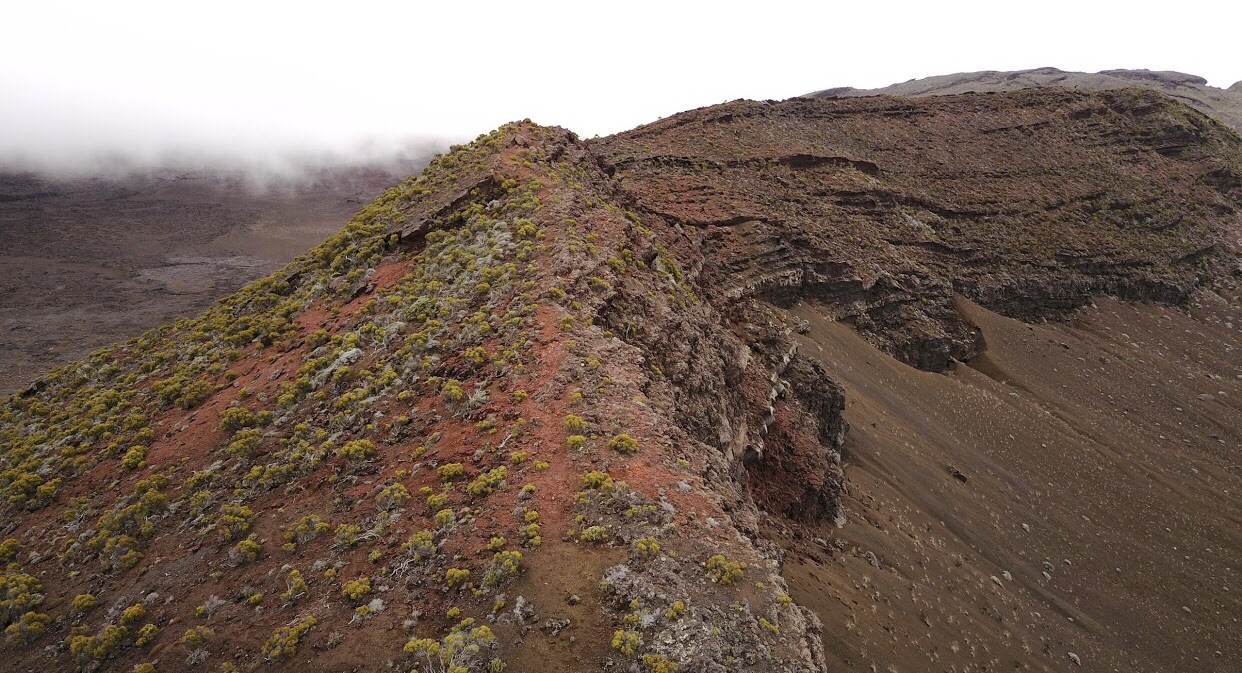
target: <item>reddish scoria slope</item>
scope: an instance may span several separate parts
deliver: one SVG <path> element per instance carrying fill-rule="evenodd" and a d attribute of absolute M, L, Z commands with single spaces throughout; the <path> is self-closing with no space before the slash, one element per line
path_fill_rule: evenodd
<path fill-rule="evenodd" d="M 363 210 L 343 231 L 280 273 L 250 285 L 212 310 L 55 372 L 2 406 L 5 598 L 1 615 L 13 666 L 121 670 L 152 663 L 155 668 L 373 670 L 377 663 L 434 671 L 535 670 L 551 659 L 570 669 L 821 671 L 817 619 L 788 599 L 772 545 L 757 541 L 757 511 L 737 477 L 750 416 L 759 424 L 775 378 L 763 353 L 733 360 L 744 348 L 684 277 L 654 231 L 618 206 L 610 182 L 580 142 L 567 132 L 525 124 L 508 126 L 450 154 Z M 802 494 L 823 509 L 835 506 L 832 473 L 824 472 Z M 633 345 L 640 331 L 670 340 L 659 354 Z M 807 414 L 804 441 L 818 442 L 818 420 Z"/>

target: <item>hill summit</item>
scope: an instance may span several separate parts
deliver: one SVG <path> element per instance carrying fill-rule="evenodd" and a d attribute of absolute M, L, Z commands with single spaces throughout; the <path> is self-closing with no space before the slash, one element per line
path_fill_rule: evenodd
<path fill-rule="evenodd" d="M 988 351 L 981 319 L 966 301 L 1027 322 L 1064 316 L 1101 295 L 1179 305 L 1237 274 L 1242 147 L 1233 131 L 1156 93 L 1032 91 L 924 99 L 879 98 L 736 102 L 690 112 L 591 143 L 563 129 L 518 122 L 457 147 L 359 212 L 339 233 L 272 276 L 253 283 L 211 309 L 51 373 L 0 407 L 3 597 L 0 613 L 16 667 L 251 670 L 300 666 L 313 670 L 528 671 L 556 664 L 561 670 L 720 671 L 825 671 L 830 634 L 782 576 L 789 541 L 845 520 L 842 448 L 847 446 L 846 389 L 798 339 L 817 329 L 797 312 L 804 302 L 910 366 L 938 373 Z"/>

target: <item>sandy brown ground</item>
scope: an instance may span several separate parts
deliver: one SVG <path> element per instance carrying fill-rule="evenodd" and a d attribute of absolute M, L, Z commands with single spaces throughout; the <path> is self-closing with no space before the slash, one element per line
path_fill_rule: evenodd
<path fill-rule="evenodd" d="M 802 352 L 817 358 L 848 389 L 846 416 L 851 424 L 844 451 L 848 488 L 846 526 L 823 525 L 811 539 L 796 539 L 785 569 L 795 599 L 821 615 L 831 670 L 932 671 L 1073 670 L 1122 671 L 1237 671 L 1241 661 L 1242 477 L 1238 463 L 1242 434 L 1242 301 L 1203 298 L 1191 314 L 1171 308 L 1100 300 L 1067 324 L 1027 325 L 962 302 L 962 311 L 984 331 L 987 353 L 941 376 L 912 369 L 871 347 L 845 325 L 824 320 L 814 305 L 796 305 L 791 314 L 812 327 L 801 339 Z"/>

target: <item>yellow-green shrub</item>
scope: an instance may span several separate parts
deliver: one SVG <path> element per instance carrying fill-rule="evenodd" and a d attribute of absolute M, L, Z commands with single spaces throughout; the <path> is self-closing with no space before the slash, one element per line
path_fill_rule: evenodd
<path fill-rule="evenodd" d="M 287 591 L 281 594 L 280 597 L 287 602 L 294 602 L 306 594 L 309 590 L 309 586 L 299 571 L 295 568 L 289 571 L 287 577 Z"/>
<path fill-rule="evenodd" d="M 75 614 L 84 614 L 88 612 L 97 605 L 97 600 L 95 596 L 85 592 L 74 597 L 71 602 L 71 611 Z"/>
<path fill-rule="evenodd" d="M 464 466 L 460 463 L 448 463 L 437 467 L 437 474 L 442 481 L 449 482 L 464 476 Z"/>
<path fill-rule="evenodd" d="M 267 660 L 276 661 L 286 659 L 296 654 L 297 647 L 307 632 L 318 623 L 313 616 L 308 615 L 294 621 L 288 625 L 277 629 L 263 646 L 262 653 Z"/>
<path fill-rule="evenodd" d="M 637 440 L 625 433 L 620 433 L 609 440 L 607 444 L 607 448 L 626 454 L 632 454 L 637 452 L 638 448 Z"/>
<path fill-rule="evenodd" d="M 646 556 L 654 556 L 658 554 L 660 550 L 660 546 L 657 540 L 652 537 L 644 537 L 635 541 L 633 545 L 634 549 L 641 555 Z"/>
<path fill-rule="evenodd" d="M 359 461 L 364 461 L 374 455 L 376 448 L 373 442 L 363 439 L 349 441 L 337 450 L 337 455 L 343 457 L 352 462 Z"/>
<path fill-rule="evenodd" d="M 595 490 L 610 491 L 614 490 L 615 486 L 613 479 L 606 472 L 595 470 L 591 470 L 580 475 L 580 480 L 585 490 Z"/>
<path fill-rule="evenodd" d="M 585 432 L 589 426 L 587 422 L 580 416 L 574 414 L 570 414 L 565 417 L 563 424 L 566 430 L 572 434 L 580 434 Z"/>
<path fill-rule="evenodd" d="M 712 555 L 706 562 L 706 566 L 714 581 L 726 585 L 732 585 L 737 580 L 742 578 L 747 567 L 745 563 L 730 561 L 722 555 Z"/>
<path fill-rule="evenodd" d="M 364 576 L 345 582 L 342 587 L 341 595 L 354 601 L 360 600 L 371 592 L 371 583 L 369 577 Z"/>
<path fill-rule="evenodd" d="M 127 470 L 134 470 L 143 466 L 148 451 L 148 447 L 141 445 L 133 445 L 125 454 L 122 458 L 121 467 Z"/>
<path fill-rule="evenodd" d="M 468 484 L 467 491 L 470 495 L 477 497 L 489 494 L 502 485 L 507 475 L 507 468 L 503 465 L 492 469 L 485 473 L 481 474 Z"/>
<path fill-rule="evenodd" d="M 402 483 L 394 483 L 382 489 L 377 495 L 375 499 L 377 507 L 381 510 L 387 511 L 400 508 L 406 505 L 411 497 L 407 488 Z"/>

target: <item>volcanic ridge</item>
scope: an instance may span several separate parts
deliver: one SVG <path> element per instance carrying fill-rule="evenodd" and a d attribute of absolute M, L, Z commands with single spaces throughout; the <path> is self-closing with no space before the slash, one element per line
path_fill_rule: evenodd
<path fill-rule="evenodd" d="M 1196 658 L 1237 661 L 1238 599 L 1200 581 L 1236 587 L 1239 556 L 1236 452 L 1242 415 L 1235 323 L 1242 224 L 1242 142 L 1231 128 L 1156 92 L 1039 90 L 921 98 L 877 97 L 742 101 L 691 111 L 616 136 L 585 142 L 567 130 L 519 121 L 453 149 L 361 210 L 336 236 L 207 310 L 52 372 L 0 405 L 0 598 L 10 670 L 259 670 L 578 671 L 812 671 L 892 665 L 933 670 L 1057 669 L 1077 664 L 1175 670 Z M 1177 653 L 1137 645 L 1152 625 L 1107 624 L 1099 610 L 1128 605 L 1134 585 L 1055 585 L 1070 572 L 997 533 L 982 550 L 973 540 L 1056 488 L 1016 477 L 1031 454 L 1053 454 L 1041 426 L 1071 446 L 1112 446 L 1090 433 L 1091 418 L 1121 418 L 1103 404 L 1085 421 L 1055 405 L 1062 383 L 1023 346 L 1053 340 L 1047 358 L 1113 358 L 1140 380 L 1163 365 L 1116 354 L 1113 334 L 1158 320 L 1144 312 L 1160 311 L 1186 334 L 1162 347 L 1203 352 L 1181 409 L 1206 410 L 1182 436 L 1210 483 L 1191 496 L 1157 462 L 1099 487 L 1101 512 L 1155 482 L 1215 514 L 1159 543 L 1208 544 L 1218 551 L 1200 576 L 1145 569 L 1140 578 L 1202 599 L 1203 613 L 1178 611 Z M 1124 335 L 1129 342 L 1166 338 L 1156 328 Z M 1066 464 L 1033 462 L 1047 480 Z M 851 455 L 860 461 L 858 486 L 850 486 Z M 1115 437 L 1156 429 L 1116 425 Z M 1046 521 L 1075 519 L 1052 504 Z M 1061 325 L 1096 325 L 1069 338 Z M 932 574 L 959 567 L 953 584 Z"/>

